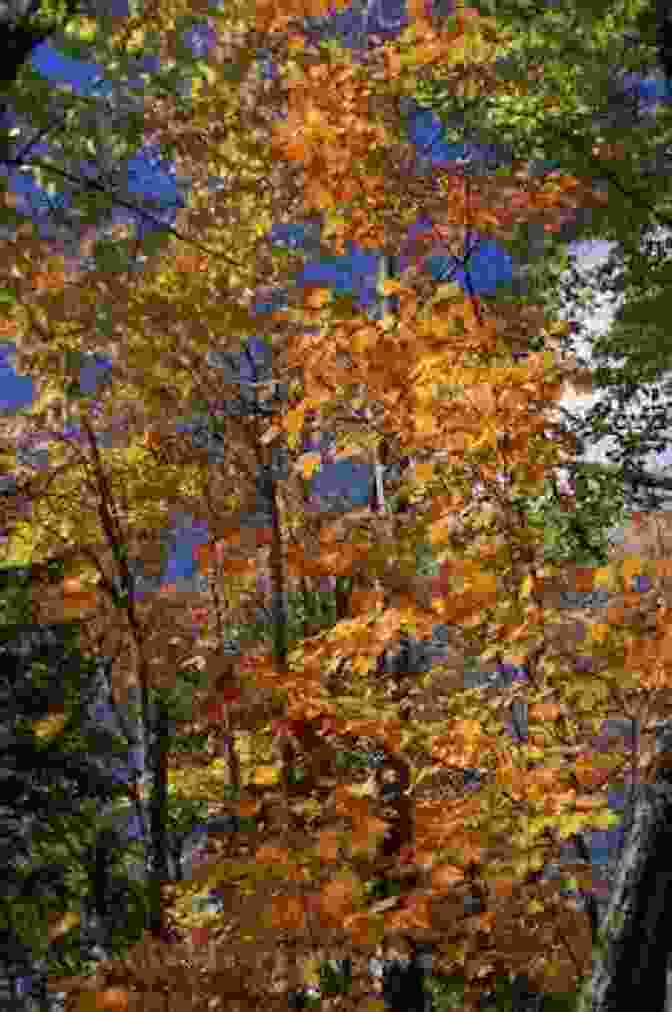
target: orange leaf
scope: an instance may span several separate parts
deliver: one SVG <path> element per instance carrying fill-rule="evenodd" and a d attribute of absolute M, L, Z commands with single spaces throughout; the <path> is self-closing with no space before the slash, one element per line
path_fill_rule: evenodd
<path fill-rule="evenodd" d="M 352 872 L 342 872 L 333 876 L 323 887 L 320 896 L 322 912 L 335 920 L 342 922 L 344 916 L 353 912 L 359 900 L 362 890 L 361 884 Z"/>
<path fill-rule="evenodd" d="M 77 1003 L 77 1012 L 97 1012 L 97 1010 L 105 1010 L 105 1012 L 126 1012 L 129 1006 L 129 992 L 122 988 L 108 988 L 101 991 L 86 991 L 80 994 Z"/>
<path fill-rule="evenodd" d="M 78 617 L 86 611 L 90 609 L 95 609 L 98 603 L 98 592 L 94 589 L 82 589 L 82 582 L 78 579 L 66 579 L 61 586 L 63 594 L 63 608 L 65 616 L 71 616 Z"/>
<path fill-rule="evenodd" d="M 353 616 L 359 614 L 372 612 L 384 603 L 384 594 L 382 590 L 360 589 L 353 591 L 350 597 L 350 609 Z"/>
<path fill-rule="evenodd" d="M 103 1002 L 103 1008 L 111 1010 L 115 1010 L 115 1012 L 125 1012 L 129 1005 L 129 992 L 122 988 L 108 988 L 100 994 Z"/>
<path fill-rule="evenodd" d="M 246 798 L 237 803 L 236 808 L 237 814 L 241 817 L 250 817 L 256 815 L 260 810 L 262 803 L 258 798 Z"/>
<path fill-rule="evenodd" d="M 334 830 L 325 830 L 319 834 L 317 848 L 317 854 L 322 861 L 329 863 L 337 861 L 341 845 L 341 834 Z"/>
<path fill-rule="evenodd" d="M 143 442 L 146 447 L 150 449 L 158 449 L 161 445 L 162 440 L 159 432 L 150 428 L 144 435 Z"/>
<path fill-rule="evenodd" d="M 540 703 L 530 708 L 530 718 L 541 720 L 553 720 L 562 714 L 562 708 L 556 703 L 548 702 L 550 703 Z"/>
<path fill-rule="evenodd" d="M 255 855 L 255 862 L 262 864 L 283 864 L 287 865 L 291 863 L 291 857 L 288 850 L 284 848 L 270 844 L 265 844 L 258 848 Z"/>
<path fill-rule="evenodd" d="M 320 469 L 322 460 L 320 452 L 311 451 L 300 456 L 297 462 L 304 478 L 310 479 L 314 473 Z"/>
<path fill-rule="evenodd" d="M 252 778 L 252 782 L 256 785 L 261 786 L 269 786 L 278 783 L 280 779 L 280 771 L 277 765 L 272 765 L 268 764 L 257 767 Z"/>
<path fill-rule="evenodd" d="M 320 308 L 329 302 L 331 298 L 331 294 L 328 288 L 320 287 L 309 289 L 304 299 L 305 305 L 309 308 Z"/>
<path fill-rule="evenodd" d="M 276 896 L 271 899 L 268 919 L 275 928 L 285 931 L 295 932 L 304 930 L 306 920 L 306 910 L 302 899 L 295 897 L 286 897 Z"/>
<path fill-rule="evenodd" d="M 584 591 L 588 592 L 593 589 L 595 572 L 593 568 L 577 567 L 573 571 L 573 578 L 574 588 L 578 591 Z"/>
<path fill-rule="evenodd" d="M 448 864 L 442 864 L 433 869 L 431 876 L 432 885 L 439 889 L 446 889 L 465 879 L 463 868 Z"/>

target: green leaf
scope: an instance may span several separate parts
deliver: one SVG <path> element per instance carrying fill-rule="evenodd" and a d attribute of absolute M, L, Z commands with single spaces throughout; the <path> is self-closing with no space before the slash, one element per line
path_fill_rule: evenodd
<path fill-rule="evenodd" d="M 109 306 L 104 305 L 99 307 L 96 312 L 96 320 L 97 328 L 103 336 L 110 337 L 114 332 L 114 325 L 111 310 Z"/>
<path fill-rule="evenodd" d="M 128 240 L 103 240 L 96 243 L 94 253 L 97 269 L 107 273 L 118 273 L 128 269 L 131 263 L 131 258 Z"/>
<path fill-rule="evenodd" d="M 142 241 L 142 252 L 149 257 L 157 255 L 167 244 L 172 234 L 166 228 L 161 230 L 153 231 L 146 234 Z"/>
<path fill-rule="evenodd" d="M 205 61 L 200 60 L 195 63 L 194 69 L 196 76 L 207 80 L 208 84 L 211 85 L 217 80 L 217 75 L 211 66 Z"/>

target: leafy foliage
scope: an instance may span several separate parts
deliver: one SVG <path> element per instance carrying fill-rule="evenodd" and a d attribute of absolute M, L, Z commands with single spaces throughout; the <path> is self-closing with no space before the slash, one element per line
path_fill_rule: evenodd
<path fill-rule="evenodd" d="M 3 827 L 9 855 L 2 912 L 2 928 L 31 953 L 30 968 L 37 959 L 46 959 L 47 972 L 70 975 L 92 970 L 91 941 L 87 940 L 80 908 L 88 893 L 87 851 L 98 820 L 94 813 L 126 790 L 107 773 L 110 757 L 126 755 L 120 738 L 89 728 L 86 711 L 95 693 L 96 665 L 79 651 L 76 624 L 44 629 L 32 624 L 33 576 L 29 569 L 3 570 L 3 622 L 1 632 L 4 675 L 1 681 L 3 748 Z M 133 926 L 130 907 L 117 896 L 116 906 L 126 947 L 142 935 L 144 923 Z"/>
<path fill-rule="evenodd" d="M 273 218 L 297 208 L 323 214 L 324 234 L 339 254 L 347 243 L 396 249 L 412 216 L 425 208 L 437 213 L 439 236 L 461 247 L 468 232 L 491 230 L 516 242 L 531 218 L 557 234 L 572 207 L 593 210 L 598 231 L 623 221 L 623 206 L 595 188 L 590 157 L 579 151 L 563 170 L 543 179 L 442 172 L 436 194 L 408 171 L 398 96 L 431 67 L 445 68 L 460 100 L 512 93 L 493 68 L 513 44 L 505 26 L 463 7 L 436 33 L 419 3 L 411 3 L 412 26 L 359 67 L 337 47 L 308 50 L 292 28 L 292 16 L 273 4 L 213 14 L 229 32 L 227 44 L 204 66 L 187 111 L 152 97 L 147 124 L 164 141 L 172 135 L 197 192 L 183 219 L 199 235 L 231 244 L 229 251 L 185 253 L 174 243 L 154 253 L 141 278 L 98 268 L 66 285 L 63 271 L 28 256 L 13 322 L 26 369 L 43 377 L 38 403 L 7 431 L 20 440 L 50 423 L 58 442 L 45 475 L 17 474 L 33 510 L 12 529 L 6 556 L 21 549 L 36 563 L 62 558 L 65 579 L 35 594 L 41 614 L 75 615 L 100 656 L 113 657 L 115 696 L 139 689 L 139 719 L 147 746 L 147 782 L 135 788 L 148 813 L 148 930 L 123 961 L 123 1003 L 170 979 L 186 1008 L 206 1007 L 211 998 L 251 1009 L 301 1001 L 317 948 L 335 940 L 359 956 L 387 940 L 431 938 L 444 969 L 464 972 L 464 1008 L 474 1008 L 484 985 L 510 966 L 535 968 L 531 986 L 561 996 L 587 972 L 594 948 L 590 925 L 539 872 L 569 837 L 619 821 L 606 806 L 605 778 L 622 770 L 625 756 L 597 757 L 590 735 L 624 706 L 659 708 L 664 665 L 658 642 L 627 612 L 632 577 L 658 581 L 666 568 L 637 557 L 583 567 L 549 563 L 545 551 L 561 555 L 559 499 L 537 508 L 550 474 L 573 457 L 577 440 L 548 418 L 565 382 L 586 373 L 557 353 L 564 327 L 529 302 L 485 301 L 446 282 L 427 299 L 417 271 L 380 284 L 382 296 L 397 296 L 395 311 L 367 320 L 319 287 L 293 291 L 287 307 L 271 316 L 274 380 L 284 391 L 269 407 L 256 392 L 243 412 L 226 410 L 240 385 L 203 365 L 216 332 L 227 354 L 245 353 L 254 324 L 245 298 L 255 282 L 287 280 L 260 240 Z M 385 431 L 415 460 L 408 481 L 414 511 L 354 510 L 344 516 L 311 514 L 304 481 L 315 461 L 303 438 L 337 423 L 342 453 L 375 454 Z M 154 573 L 163 565 L 158 535 L 176 508 L 207 522 L 211 538 L 197 556 L 207 591 L 140 593 L 137 566 Z M 192 875 L 166 898 L 168 822 L 174 797 L 182 830 L 200 802 L 218 807 L 227 829 Z M 377 669 L 377 657 L 400 636 L 429 634 L 438 618 L 455 631 L 453 656 L 426 675 Z M 624 600 L 603 619 L 560 627 L 548 591 L 570 569 L 583 590 L 609 589 Z M 76 398 L 77 432 L 64 432 L 62 411 L 72 380 L 68 360 L 91 345 L 115 361 L 114 382 L 96 396 Z M 590 137 L 574 81 L 559 75 L 550 24 L 532 46 L 548 45 L 551 86 L 562 90 L 555 132 L 568 123 L 572 140 Z M 605 10 L 599 3 L 590 15 L 561 14 L 595 64 L 587 99 L 605 67 L 610 26 L 599 23 L 595 44 L 584 41 Z M 283 71 L 268 89 L 221 70 L 228 61 L 250 69 L 259 32 L 268 34 Z M 466 658 L 475 652 L 481 664 L 521 671 L 522 687 L 465 688 Z M 222 446 L 218 463 L 169 423 L 197 408 Z M 172 749 L 179 722 L 210 733 L 216 757 Z M 178 3 L 155 50 L 174 57 L 186 12 Z M 511 741 L 506 720 L 514 703 L 525 708 L 526 732 Z M 207 192 L 206 177 L 225 171 L 232 182 L 220 199 Z M 268 527 L 245 526 L 242 519 L 256 508 L 262 491 Z M 245 650 L 228 651 L 225 636 L 253 626 Z M 332 610 L 323 609 L 318 580 L 336 579 Z M 363 742 L 380 754 L 366 767 L 349 759 Z M 269 635 L 253 627 L 270 588 Z M 480 771 L 475 790 L 454 786 L 456 772 Z M 431 551 L 440 572 L 416 572 L 419 552 Z M 591 872 L 577 862 L 572 875 L 589 891 Z M 101 430 L 114 421 L 117 444 L 101 446 Z M 105 333 L 95 329 L 101 302 L 113 324 Z M 619 505 L 616 485 L 604 503 L 605 521 Z M 513 119 L 524 156 L 533 138 Z M 366 1007 L 355 973 L 350 1004 Z M 637 156 L 649 150 L 649 134 L 632 141 Z M 98 980 L 96 996 L 107 1002 L 112 982 Z M 366 415 L 352 401 L 355 389 L 365 390 Z M 166 943 L 169 914 L 181 935 Z M 50 325 L 33 333 L 29 323 L 38 316 Z M 271 986 L 281 960 L 282 988 Z M 194 664 L 205 676 L 181 677 Z"/>
<path fill-rule="evenodd" d="M 589 412 L 583 424 L 573 419 L 570 428 L 583 440 L 593 442 L 611 434 L 616 446 L 609 450 L 610 469 L 600 476 L 594 468 L 591 481 L 623 484 L 628 508 L 658 509 L 663 501 L 642 462 L 646 454 L 665 449 L 665 406 L 648 385 L 667 369 L 666 302 L 667 242 L 661 235 L 670 225 L 666 211 L 669 182 L 669 90 L 655 108 L 655 115 L 647 109 L 647 93 L 655 92 L 664 16 L 655 3 L 644 1 L 598 7 L 583 4 L 537 5 L 531 19 L 516 5 L 497 6 L 497 23 L 511 34 L 511 43 L 497 62 L 498 74 L 511 83 L 509 94 L 493 88 L 487 95 L 457 95 L 452 78 L 441 70 L 417 81 L 413 97 L 438 114 L 455 137 L 463 137 L 468 124 L 478 123 L 478 140 L 509 144 L 513 161 L 533 159 L 534 172 L 545 174 L 560 165 L 580 176 L 590 173 L 609 189 L 610 200 L 599 209 L 571 216 L 557 234 L 543 237 L 541 245 L 525 227 L 508 247 L 518 256 L 538 252 L 525 276 L 526 289 L 551 311 L 568 302 L 583 304 L 588 320 L 608 291 L 623 296 L 614 324 L 590 342 L 598 366 L 593 375 L 594 390 L 606 395 Z M 586 270 L 580 279 L 562 250 L 571 232 L 571 239 L 608 238 L 616 243 L 605 265 Z M 572 336 L 562 343 L 573 350 L 584 327 L 576 320 Z M 642 413 L 636 424 L 629 410 L 635 398 Z M 569 529 L 569 540 L 585 554 L 576 530 Z M 610 510 L 605 523 L 621 521 Z M 645 85 L 637 89 L 636 76 L 642 75 Z"/>

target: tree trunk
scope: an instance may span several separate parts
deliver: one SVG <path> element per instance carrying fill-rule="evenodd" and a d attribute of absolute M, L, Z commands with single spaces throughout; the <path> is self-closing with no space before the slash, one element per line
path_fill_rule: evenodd
<path fill-rule="evenodd" d="M 664 1012 L 666 1004 L 667 970 L 669 953 L 672 946 L 672 762 L 672 721 L 660 727 L 654 776 L 641 785 L 634 799 L 634 811 L 613 888 L 600 930 L 592 974 L 585 982 L 577 1007 L 577 1012 L 626 1012 L 645 1002 L 647 1012 Z"/>
<path fill-rule="evenodd" d="M 165 913 L 162 887 L 169 879 L 167 819 L 168 815 L 168 758 L 172 729 L 163 700 L 158 699 L 156 705 L 156 717 L 153 733 L 153 739 L 149 765 L 152 773 L 152 786 L 149 807 L 150 820 L 151 860 L 149 888 L 150 899 L 149 922 L 149 930 L 157 938 L 163 938 L 165 926 Z"/>

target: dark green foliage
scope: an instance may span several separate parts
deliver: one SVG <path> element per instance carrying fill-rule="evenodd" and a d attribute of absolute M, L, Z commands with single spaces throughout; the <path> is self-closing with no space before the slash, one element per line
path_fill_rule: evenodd
<path fill-rule="evenodd" d="M 350 958 L 339 960 L 329 960 L 320 967 L 320 993 L 326 997 L 347 993 L 352 979 L 352 966 Z"/>
<path fill-rule="evenodd" d="M 537 995 L 522 975 L 512 980 L 509 975 L 501 975 L 494 983 L 494 987 L 481 994 L 480 1005 L 484 1012 L 574 1012 L 578 996 L 576 992 L 570 995 Z M 464 1002 L 465 980 L 463 972 L 456 969 L 453 973 L 430 975 L 425 984 L 433 999 L 433 1012 L 459 1012 L 463 1007 Z"/>
<path fill-rule="evenodd" d="M 401 893 L 401 883 L 382 877 L 371 881 L 366 884 L 366 889 L 372 902 L 388 899 Z"/>
<path fill-rule="evenodd" d="M 25 567 L 1 571 L 0 680 L 0 732 L 2 739 L 0 834 L 7 860 L 3 861 L 3 888 L 0 903 L 0 930 L 15 940 L 11 951 L 30 953 L 19 968 L 13 959 L 6 960 L 3 970 L 9 977 L 28 962 L 40 961 L 42 972 L 64 974 L 84 972 L 89 963 L 92 939 L 88 938 L 85 921 L 49 942 L 46 927 L 47 918 L 81 910 L 90 883 L 87 856 L 102 825 L 99 814 L 106 805 L 125 794 L 124 784 L 115 777 L 109 760 L 127 755 L 127 746 L 121 738 L 91 724 L 88 707 L 96 700 L 98 665 L 79 651 L 76 625 L 69 623 L 39 628 L 32 620 L 31 581 L 35 574 Z M 115 908 L 125 940 L 138 926 L 131 886 L 118 879 L 113 883 L 117 893 L 109 904 Z M 35 724 L 54 713 L 64 718 L 63 723 L 43 737 L 36 735 Z"/>

